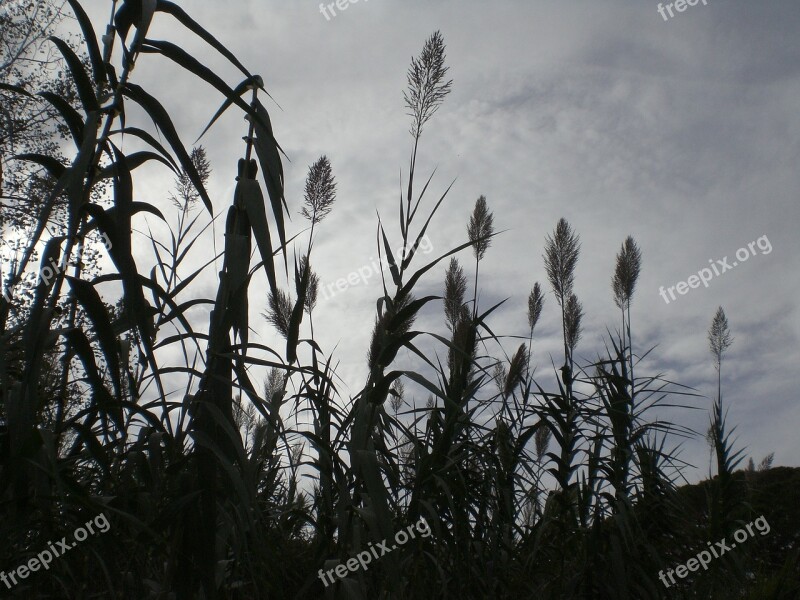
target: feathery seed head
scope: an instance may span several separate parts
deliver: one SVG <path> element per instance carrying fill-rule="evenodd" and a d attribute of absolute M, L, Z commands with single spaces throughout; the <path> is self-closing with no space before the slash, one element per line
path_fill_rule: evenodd
<path fill-rule="evenodd" d="M 547 451 L 552 435 L 550 428 L 543 422 L 534 435 L 536 453 L 538 461 L 541 462 Z"/>
<path fill-rule="evenodd" d="M 507 399 L 514 391 L 523 381 L 526 366 L 528 363 L 528 353 L 525 345 L 521 344 L 511 360 L 509 366 L 505 381 L 505 385 L 503 391 L 503 396 Z"/>
<path fill-rule="evenodd" d="M 391 399 L 390 402 L 393 412 L 397 413 L 401 407 L 405 404 L 405 387 L 401 380 L 397 379 L 392 385 L 390 392 Z"/>
<path fill-rule="evenodd" d="M 277 296 L 270 291 L 268 302 L 268 311 L 262 315 L 273 325 L 284 338 L 288 338 L 291 316 L 293 308 L 291 299 L 288 293 L 278 289 Z"/>
<path fill-rule="evenodd" d="M 716 368 L 719 369 L 721 364 L 723 353 L 732 345 L 733 339 L 731 335 L 727 318 L 722 307 L 720 306 L 714 316 L 708 335 L 710 351 L 714 355 Z"/>
<path fill-rule="evenodd" d="M 451 90 L 452 80 L 444 81 L 449 68 L 445 66 L 445 45 L 441 33 L 437 30 L 427 40 L 420 55 L 412 60 L 407 76 L 408 88 L 404 93 L 404 98 L 406 105 L 413 120 L 410 132 L 415 139 L 419 139 L 424 126 L 437 110 Z"/>
<path fill-rule="evenodd" d="M 468 225 L 468 236 L 473 245 L 473 250 L 477 259 L 481 260 L 489 247 L 491 242 L 490 238 L 494 232 L 493 221 L 493 214 L 488 209 L 485 196 L 481 195 L 476 202 L 475 206 Z"/>
<path fill-rule="evenodd" d="M 572 295 L 575 269 L 579 255 L 580 247 L 579 237 L 572 229 L 567 220 L 561 217 L 552 236 L 548 235 L 546 241 L 544 258 L 546 272 L 560 307 Z"/>
<path fill-rule="evenodd" d="M 331 211 L 336 198 L 336 184 L 329 160 L 323 155 L 310 167 L 305 186 L 305 204 L 301 210 L 301 215 L 310 221 L 313 225 L 323 220 Z"/>
<path fill-rule="evenodd" d="M 462 316 L 464 305 L 464 301 L 467 289 L 467 279 L 458 261 L 455 257 L 451 258 L 446 274 L 445 282 L 444 307 L 448 328 L 452 331 Z"/>
<path fill-rule="evenodd" d="M 529 295 L 528 302 L 528 323 L 532 334 L 535 327 L 540 317 L 543 308 L 544 298 L 540 285 L 537 281 Z"/>
<path fill-rule="evenodd" d="M 640 249 L 632 237 L 628 236 L 618 253 L 615 271 L 612 281 L 612 289 L 614 293 L 614 299 L 617 306 L 622 309 L 630 306 L 635 287 L 640 273 L 642 257 Z"/>
<path fill-rule="evenodd" d="M 317 303 L 319 284 L 319 276 L 308 266 L 309 271 L 308 282 L 304 305 L 305 312 L 310 316 Z M 304 255 L 301 259 L 300 264 L 299 271 L 302 275 L 306 268 L 308 263 L 308 255 Z"/>
<path fill-rule="evenodd" d="M 581 320 L 584 315 L 582 305 L 578 300 L 575 294 L 571 294 L 566 304 L 565 313 L 566 335 L 566 340 L 571 356 L 581 336 Z"/>
<path fill-rule="evenodd" d="M 172 203 L 179 209 L 187 211 L 194 207 L 200 197 L 199 193 L 192 182 L 187 171 L 183 168 L 175 181 L 175 190 L 169 197 Z M 201 145 L 192 149 L 190 156 L 190 160 L 200 178 L 201 183 L 205 186 L 210 176 L 212 169 L 204 147 Z"/>

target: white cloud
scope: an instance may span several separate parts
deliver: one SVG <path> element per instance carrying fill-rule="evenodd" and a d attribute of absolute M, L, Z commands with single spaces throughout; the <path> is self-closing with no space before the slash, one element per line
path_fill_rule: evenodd
<path fill-rule="evenodd" d="M 737 340 L 726 365 L 731 422 L 740 424 L 757 459 L 775 449 L 777 464 L 797 465 L 800 446 L 790 424 L 796 422 L 795 367 L 800 358 L 797 261 L 800 176 L 795 166 L 800 128 L 796 107 L 800 45 L 795 34 L 800 14 L 795 3 L 713 2 L 663 23 L 653 3 L 607 2 L 403 2 L 372 0 L 354 6 L 327 22 L 314 2 L 235 3 L 193 2 L 190 11 L 263 78 L 282 110 L 269 104 L 277 136 L 293 162 L 285 164 L 293 233 L 305 226 L 298 214 L 307 166 L 321 154 L 329 155 L 339 184 L 339 199 L 332 215 L 321 226 L 314 267 L 326 281 L 366 264 L 375 254 L 376 209 L 395 238 L 400 175 L 406 176 L 410 142 L 402 99 L 407 63 L 434 29 L 443 30 L 455 89 L 424 134 L 420 158 L 421 176 L 438 166 L 430 198 L 458 178 L 429 235 L 437 251 L 463 241 L 468 214 L 478 194 L 486 194 L 498 229 L 509 230 L 495 240 L 486 260 L 482 290 L 484 302 L 512 297 L 492 321 L 496 332 L 524 334 L 524 301 L 534 281 L 545 282 L 541 256 L 545 234 L 565 215 L 581 235 L 583 247 L 576 286 L 592 328 L 580 350 L 588 357 L 600 349 L 605 326 L 617 327 L 609 285 L 614 257 L 626 235 L 634 235 L 644 251 L 644 269 L 633 308 L 635 342 L 658 346 L 647 365 L 648 372 L 666 370 L 677 380 L 711 396 L 713 372 L 705 334 L 717 305 L 725 305 Z M 314 327 L 327 351 L 338 343 L 339 372 L 354 392 L 361 382 L 379 284 L 374 281 L 336 296 L 319 308 Z M 171 108 L 188 144 L 221 102 L 212 90 L 159 59 L 147 55 L 134 73 Z M 667 306 L 657 294 L 660 285 L 671 285 L 765 233 L 774 244 L 774 253 L 758 257 Z M 218 208 L 228 205 L 245 125 L 234 113 L 221 120 L 205 141 L 215 172 L 211 188 Z M 251 298 L 252 323 L 266 343 L 279 343 L 259 315 L 264 299 Z M 153 199 L 170 184 L 164 174 L 139 188 Z M 439 293 L 445 264 L 430 273 L 427 292 Z M 686 458 L 703 470 L 705 449 L 695 443 Z M 424 321 L 444 329 L 432 304 Z M 549 378 L 549 357 L 541 353 L 538 373 Z M 177 28 L 165 22 L 157 34 L 173 38 Z M 687 421 L 702 430 L 707 416 L 702 412 Z M 233 84 L 238 75 L 213 58 Z M 556 319 L 552 295 L 544 318 Z M 541 340 L 542 349 L 559 344 Z"/>

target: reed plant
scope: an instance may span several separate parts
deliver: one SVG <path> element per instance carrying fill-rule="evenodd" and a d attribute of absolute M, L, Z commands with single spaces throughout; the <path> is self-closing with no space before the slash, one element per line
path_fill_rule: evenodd
<path fill-rule="evenodd" d="M 670 401 L 697 395 L 659 375 L 643 376 L 650 351 L 634 355 L 631 306 L 642 263 L 642 252 L 631 236 L 623 243 L 612 279 L 613 298 L 622 313 L 619 332 L 608 335 L 605 355 L 587 361 L 578 354 L 588 311 L 575 292 L 575 271 L 581 248 L 579 235 L 564 217 L 544 241 L 543 267 L 555 301 L 535 282 L 519 319 L 521 335 L 499 335 L 491 321 L 507 301 L 481 305 L 481 282 L 503 218 L 480 193 L 459 245 L 422 264 L 417 251 L 448 198 L 453 182 L 436 192 L 433 171 L 420 182 L 424 142 L 451 90 L 443 35 L 434 31 L 410 65 L 404 98 L 411 122 L 411 152 L 394 234 L 382 215 L 376 223 L 376 244 L 384 267 L 366 359 L 367 379 L 353 396 L 343 397 L 335 357 L 314 338 L 319 278 L 313 267 L 326 216 L 335 210 L 337 184 L 332 163 L 323 155 L 309 167 L 302 201 L 284 196 L 283 152 L 272 129 L 263 81 L 178 5 L 165 0 L 116 0 L 101 38 L 78 0 L 70 0 L 88 61 L 53 37 L 77 93 L 77 105 L 47 97 L 73 135 L 72 160 L 32 153 L 16 157 L 43 170 L 50 182 L 32 233 L 4 288 L 14 293 L 37 262 L 63 264 L 53 278 L 39 277 L 24 311 L 14 294 L 0 300 L 0 429 L 1 565 L 17 564 L 98 512 L 109 515 L 110 533 L 87 543 L 8 593 L 25 598 L 500 598 L 686 598 L 662 587 L 656 574 L 679 555 L 690 529 L 677 485 L 683 473 L 677 445 L 694 433 L 651 415 L 655 408 L 687 407 Z M 203 134 L 228 110 L 239 110 L 246 120 L 233 197 L 225 208 L 205 190 L 213 171 L 201 146 L 187 150 L 166 107 L 134 81 L 135 66 L 151 54 L 161 55 L 219 92 L 221 105 L 206 125 Z M 719 478 L 712 497 L 709 535 L 723 532 L 737 515 L 730 491 L 738 456 L 731 451 L 719 392 L 712 419 Z M 325 586 L 319 574 L 394 536 L 421 518 L 428 522 L 432 535 L 407 541 L 368 566 Z M 175 42 L 148 38 L 152 22 L 171 18 L 226 60 L 229 72 L 218 74 Z M 137 200 L 134 186 L 145 164 L 169 170 L 176 190 L 163 201 L 178 214 L 169 220 L 158 205 Z M 552 309 L 560 321 L 564 364 L 537 376 L 538 334 Z M 111 270 L 85 271 L 80 256 L 92 251 L 97 233 L 107 236 Z M 718 371 L 729 341 L 723 312 L 711 330 Z M 219 268 L 215 297 L 198 297 L 199 282 L 213 264 Z M 264 344 L 251 339 L 254 313 L 260 313 L 271 335 Z M 137 265 L 132 248 L 144 239 L 152 251 L 152 264 Z M 250 293 L 253 280 L 266 280 L 266 297 L 257 307 Z M 441 296 L 419 291 L 435 276 L 443 276 Z M 293 233 L 287 226 L 293 212 L 305 218 L 309 228 Z M 33 97 L 35 91 L 3 83 L 1 93 Z M 48 228 L 56 205 L 67 207 L 59 228 Z M 218 224 L 225 234 L 221 249 L 208 243 Z M 417 323 L 435 314 L 440 327 L 422 330 Z M 140 143 L 145 150 L 123 152 L 123 138 Z M 788 575 L 755 583 L 781 586 Z M 137 123 L 133 104 L 153 123 Z M 399 356 L 413 356 L 419 366 L 411 369 Z"/>

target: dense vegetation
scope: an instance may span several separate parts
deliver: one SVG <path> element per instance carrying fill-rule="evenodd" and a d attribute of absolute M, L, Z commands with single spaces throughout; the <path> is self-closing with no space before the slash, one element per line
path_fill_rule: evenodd
<path fill-rule="evenodd" d="M 720 373 L 708 433 L 718 475 L 698 486 L 678 487 L 684 466 L 674 450 L 685 437 L 697 434 L 648 415 L 667 399 L 681 411 L 682 399 L 696 395 L 680 385 L 644 373 L 651 352 L 636 352 L 630 311 L 643 256 L 632 237 L 623 242 L 612 274 L 612 293 L 621 315 L 604 355 L 588 365 L 577 360 L 584 308 L 574 292 L 574 275 L 581 248 L 578 233 L 562 218 L 544 242 L 546 284 L 531 283 L 524 339 L 509 357 L 489 321 L 499 306 L 479 306 L 480 263 L 495 241 L 495 219 L 484 196 L 479 197 L 465 232 L 465 242 L 426 264 L 420 264 L 419 242 L 429 234 L 450 187 L 429 203 L 433 175 L 418 184 L 417 149 L 453 83 L 448 79 L 443 37 L 437 31 L 412 61 L 404 99 L 411 119 L 411 158 L 398 218 L 400 244 L 378 223 L 379 251 L 387 265 L 367 350 L 369 375 L 360 392 L 343 398 L 338 391 L 334 357 L 313 339 L 318 276 L 313 270 L 316 231 L 335 206 L 336 182 L 330 162 L 322 156 L 309 169 L 304 199 L 285 198 L 282 154 L 263 100 L 267 96 L 261 77 L 253 73 L 176 4 L 164 0 L 113 1 L 101 39 L 77 0 L 69 0 L 83 47 L 52 37 L 64 77 L 42 95 L 22 68 L 0 81 L 7 132 L 17 131 L 23 139 L 4 165 L 31 170 L 36 189 L 25 190 L 23 171 L 5 175 L 3 225 L 24 240 L 5 267 L 0 301 L 0 568 L 9 572 L 89 520 L 106 513 L 112 527 L 2 593 L 23 598 L 795 598 L 798 595 L 798 470 L 738 468 L 743 455 L 733 449 L 722 402 L 723 354 L 733 341 L 722 308 L 708 333 L 715 369 Z M 206 130 L 228 109 L 248 117 L 235 192 L 224 222 L 225 241 L 219 255 L 195 270 L 193 256 L 211 235 L 217 214 L 205 189 L 212 172 L 202 147 L 186 150 L 168 112 L 155 96 L 133 82 L 134 65 L 158 53 L 215 88 L 223 103 Z M 770 534 L 750 541 L 668 590 L 658 576 L 762 514 L 773 527 Z M 197 57 L 168 41 L 147 38 L 151 20 L 172 18 L 221 55 L 241 82 L 231 87 Z M 430 531 L 326 587 L 318 575 L 425 519 Z M 177 209 L 172 221 L 155 205 L 137 200 L 134 175 L 146 163 L 157 162 L 174 172 L 177 186 L 164 205 Z M 564 365 L 534 379 L 537 328 L 544 313 L 560 315 Z M 197 297 L 197 279 L 216 259 L 222 260 L 215 298 Z M 276 334 L 269 346 L 249 339 L 251 316 L 262 312 Z M 46 117 L 27 138 L 13 126 L 38 105 Z M 415 296 L 422 279 L 445 273 L 442 296 Z M 152 249 L 153 264 L 135 263 L 132 244 L 141 244 L 141 231 Z M 443 315 L 440 329 L 428 332 L 414 328 L 421 313 Z M 61 157 L 42 131 L 71 140 L 75 152 Z M 266 281 L 270 300 L 251 309 L 253 281 Z M 401 348 L 419 358 L 417 371 L 398 368 L 396 359 Z M 287 214 L 302 214 L 309 228 L 294 235 L 286 230 Z M 137 104 L 155 125 L 135 123 L 125 112 Z M 10 218 L 23 195 L 32 218 Z M 171 233 L 164 238 L 142 224 L 159 220 Z M 417 406 L 407 390 L 413 388 L 429 397 Z M 99 269 L 99 254 L 111 259 L 113 270 Z"/>

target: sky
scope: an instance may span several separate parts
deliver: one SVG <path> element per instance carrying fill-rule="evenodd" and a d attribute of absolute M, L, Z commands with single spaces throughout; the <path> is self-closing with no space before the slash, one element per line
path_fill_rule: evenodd
<path fill-rule="evenodd" d="M 652 415 L 705 433 L 717 380 L 706 332 L 719 305 L 727 314 L 735 341 L 723 361 L 723 397 L 738 448 L 757 462 L 773 451 L 776 465 L 800 466 L 800 407 L 796 395 L 800 329 L 798 257 L 800 122 L 796 104 L 800 88 L 800 5 L 793 0 L 707 0 L 665 19 L 651 0 L 575 1 L 365 0 L 322 14 L 319 3 L 305 0 L 215 2 L 196 0 L 180 4 L 254 72 L 261 74 L 273 101 L 266 100 L 277 139 L 290 159 L 284 163 L 290 234 L 300 233 L 299 253 L 307 242 L 306 222 L 299 216 L 308 166 L 324 153 L 330 159 L 339 188 L 334 210 L 318 229 L 312 263 L 324 287 L 360 271 L 366 275 L 377 258 L 376 229 L 379 214 L 394 246 L 399 246 L 398 199 L 406 179 L 412 142 L 403 96 L 407 66 L 435 30 L 443 34 L 454 89 L 423 133 L 418 160 L 420 182 L 436 170 L 423 209 L 428 211 L 452 182 L 452 187 L 431 225 L 421 258 L 427 262 L 466 240 L 466 224 L 477 197 L 485 194 L 499 231 L 480 267 L 479 301 L 482 308 L 506 300 L 489 322 L 510 356 L 527 333 L 526 298 L 536 280 L 549 292 L 532 350 L 537 380 L 554 387 L 553 364 L 559 366 L 560 329 L 558 307 L 546 279 L 542 256 L 546 236 L 564 216 L 578 233 L 582 244 L 574 288 L 585 309 L 584 333 L 575 355 L 583 363 L 594 361 L 620 323 L 610 286 L 616 253 L 629 234 L 643 250 L 643 268 L 632 306 L 633 351 L 646 355 L 636 374 L 658 375 L 694 389 L 700 397 L 672 399 L 699 409 L 657 409 Z M 366 355 L 381 287 L 377 276 L 352 276 L 356 284 L 320 300 L 314 315 L 315 336 L 325 352 L 335 355 L 345 399 L 357 393 L 366 378 Z M 155 94 L 169 110 L 187 146 L 192 144 L 223 100 L 215 90 L 160 56 L 142 56 L 132 79 Z M 231 109 L 202 140 L 214 170 L 209 187 L 216 211 L 225 211 L 232 200 L 236 163 L 244 149 L 245 121 Z M 178 42 L 235 86 L 239 72 L 166 15 L 158 15 L 148 37 Z M 282 341 L 264 319 L 266 278 L 260 275 L 251 288 L 251 341 L 281 346 Z M 170 173 L 157 165 L 135 180 L 137 196 L 169 210 Z M 708 474 L 708 447 L 701 437 L 682 443 L 688 481 L 696 481 Z M 415 327 L 446 334 L 441 303 L 430 303 Z M 441 295 L 446 261 L 428 273 L 417 293 Z M 214 297 L 219 263 L 200 282 L 195 294 Z M 99 32 L 107 16 L 107 2 L 86 1 Z M 153 257 L 145 243 L 136 246 L 137 265 L 146 272 Z M 475 269 L 471 252 L 458 255 L 470 280 Z M 418 367 L 418 359 L 401 352 L 397 367 Z M 198 267 L 214 248 L 208 243 L 192 259 Z M 414 390 L 415 401 L 422 406 L 427 394 Z M 708 287 L 689 278 L 702 272 Z M 220 248 L 222 225 L 214 231 Z"/>

